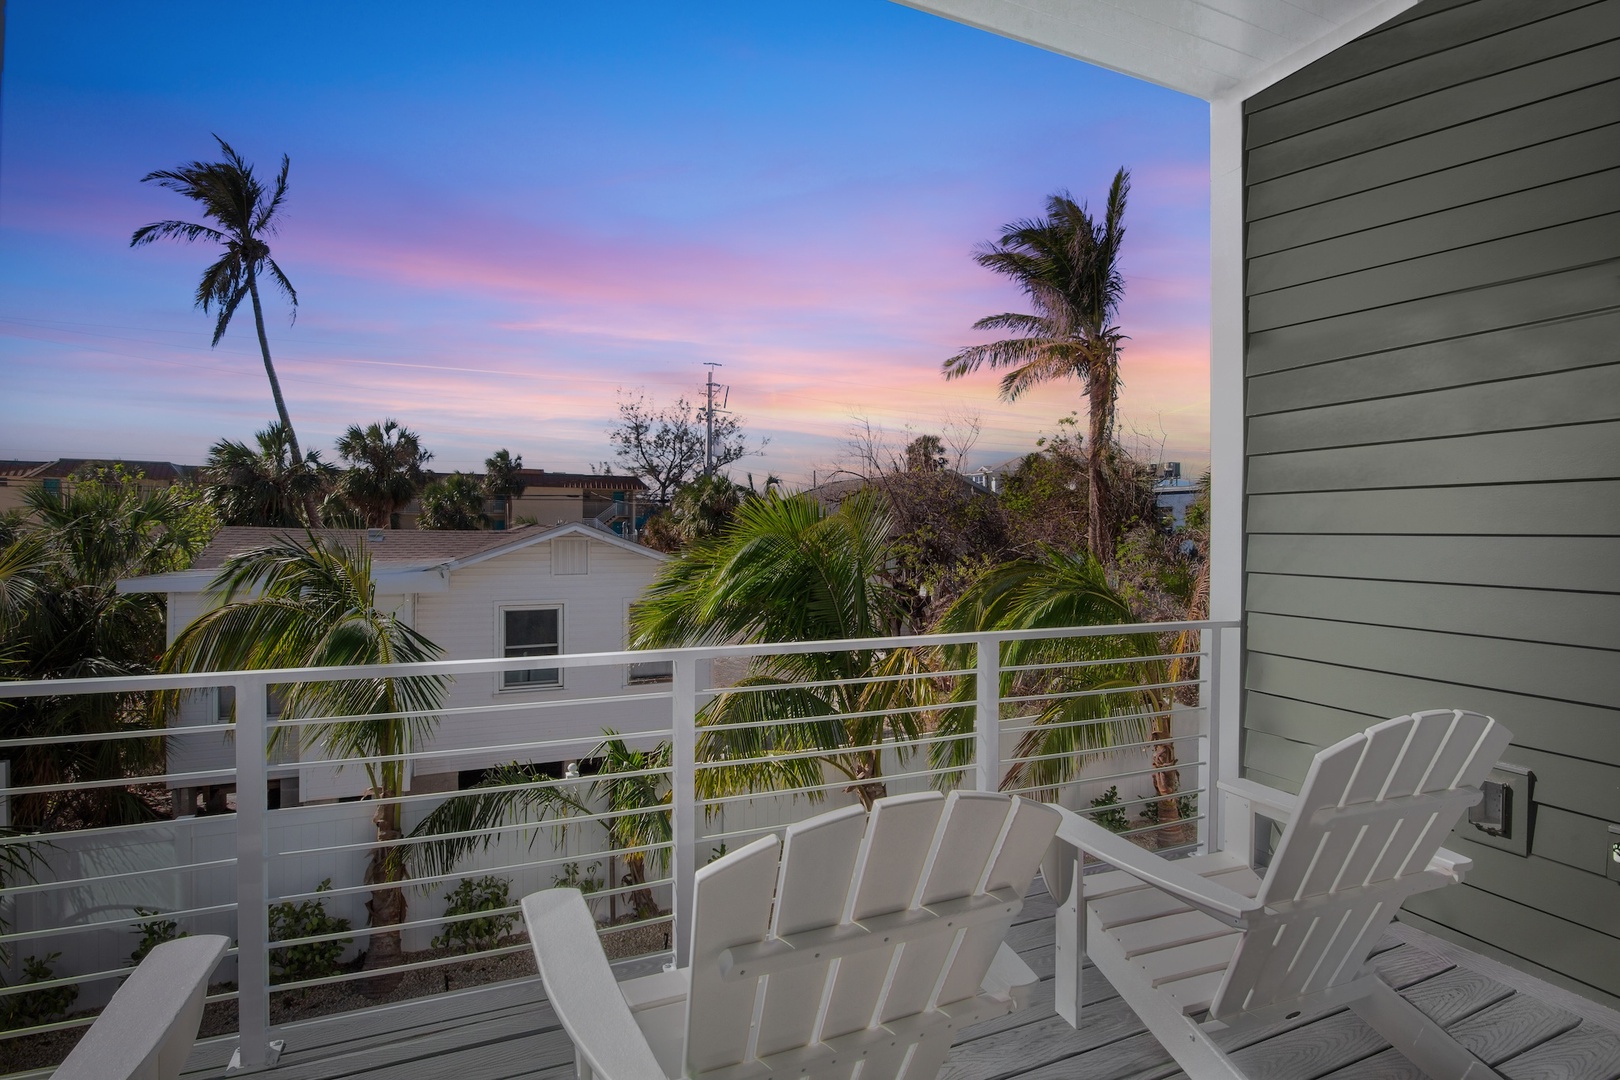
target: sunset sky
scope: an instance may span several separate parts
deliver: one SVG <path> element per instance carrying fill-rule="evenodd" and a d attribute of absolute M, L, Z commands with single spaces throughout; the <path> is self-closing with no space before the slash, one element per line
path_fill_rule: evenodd
<path fill-rule="evenodd" d="M 769 447 L 735 468 L 800 484 L 837 463 L 854 416 L 903 438 L 976 413 L 984 427 L 970 466 L 1020 455 L 1081 401 L 1078 384 L 1052 385 L 1010 404 L 998 400 L 991 372 L 947 384 L 939 362 L 978 336 L 974 319 L 1025 305 L 1014 287 L 973 264 L 971 250 L 1063 188 L 1096 206 L 1118 166 L 1134 175 L 1127 220 L 1123 416 L 1127 443 L 1157 444 L 1195 469 L 1208 459 L 1208 111 L 1205 103 L 880 0 L 671 4 L 124 4 L 15 0 L 7 4 L 0 125 L 0 459 L 106 455 L 200 463 L 217 438 L 248 439 L 274 412 L 246 307 L 218 348 L 209 348 L 212 320 L 190 305 L 198 274 L 216 255 L 207 244 L 127 247 L 132 229 L 156 219 L 196 217 L 187 199 L 138 181 L 148 171 L 216 155 L 215 131 L 269 176 L 287 152 L 292 184 L 273 254 L 300 292 L 296 323 L 281 299 L 268 297 L 267 332 L 293 420 L 305 447 L 325 450 L 347 424 L 394 417 L 420 433 L 437 469 L 471 468 L 504 445 L 533 467 L 578 470 L 611 457 L 606 435 L 620 393 L 640 391 L 657 404 L 700 395 L 705 361 L 719 361 L 732 408 Z"/>

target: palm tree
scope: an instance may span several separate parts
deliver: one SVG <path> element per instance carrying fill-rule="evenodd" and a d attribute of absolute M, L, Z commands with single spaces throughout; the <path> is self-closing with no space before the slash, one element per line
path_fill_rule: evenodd
<path fill-rule="evenodd" d="M 474 475 L 458 472 L 432 481 L 423 489 L 420 499 L 420 514 L 417 520 L 417 528 L 429 530 L 476 530 L 488 527 L 488 518 L 484 511 L 486 495 L 482 480 Z"/>
<path fill-rule="evenodd" d="M 349 467 L 338 480 L 337 492 L 363 515 L 369 527 L 392 528 L 392 516 L 416 497 L 428 479 L 422 468 L 434 456 L 420 446 L 419 436 L 391 418 L 380 423 L 373 423 L 363 429 L 358 425 L 351 425 L 336 443 L 339 456 Z"/>
<path fill-rule="evenodd" d="M 1009 770 L 1002 786 L 1052 791 L 1078 777 L 1082 757 L 1117 746 L 1153 742 L 1155 768 L 1161 764 L 1161 747 L 1171 749 L 1169 764 L 1175 764 L 1169 726 L 1173 694 L 1159 688 L 1171 681 L 1158 634 L 1109 635 L 1008 641 L 1001 647 L 1002 696 L 1036 697 L 1013 755 L 1020 760 Z M 1033 557 L 1001 565 L 977 581 L 944 614 L 936 630 L 942 633 L 1117 625 L 1134 621 L 1129 602 L 1112 587 L 1102 564 L 1091 556 L 1042 546 Z M 952 697 L 963 706 L 944 712 L 940 732 L 963 735 L 973 730 L 974 710 L 966 706 L 977 692 L 971 680 L 958 681 Z M 965 766 L 969 751 L 965 740 L 936 743 L 936 767 Z M 971 645 L 943 649 L 945 666 L 959 670 L 972 664 Z M 1175 819 L 1174 791 L 1161 788 L 1160 822 Z"/>
<path fill-rule="evenodd" d="M 503 499 L 503 523 L 508 529 L 513 525 L 512 500 L 524 490 L 524 484 L 521 477 L 522 461 L 521 455 L 514 456 L 503 447 L 485 461 L 486 472 L 483 483 L 485 494 Z"/>
<path fill-rule="evenodd" d="M 979 265 L 1015 280 L 1029 299 L 1033 314 L 1005 313 L 985 317 L 974 324 L 975 330 L 1010 330 L 1021 336 L 965 348 L 942 364 L 946 378 L 967 376 L 982 365 L 1009 369 L 1001 381 L 1000 395 L 1010 402 L 1032 387 L 1059 378 L 1079 377 L 1088 398 L 1088 547 L 1097 558 L 1111 561 L 1114 526 L 1108 499 L 1107 467 L 1112 447 L 1115 408 L 1119 387 L 1119 354 L 1124 336 L 1115 322 L 1125 283 L 1120 266 L 1129 175 L 1122 167 L 1114 177 L 1100 222 L 1065 192 L 1048 197 L 1046 218 L 1010 223 L 998 241 L 980 246 L 974 256 Z"/>
<path fill-rule="evenodd" d="M 218 671 L 421 662 L 437 659 L 443 651 L 393 613 L 378 609 L 368 548 L 306 533 L 303 541 L 289 536 L 228 558 L 209 588 L 222 596 L 222 605 L 198 617 L 180 633 L 162 660 L 165 671 Z M 306 743 L 321 745 L 333 756 L 361 759 L 377 804 L 373 820 L 379 845 L 402 838 L 400 796 L 404 789 L 406 762 L 398 758 L 419 747 L 436 726 L 447 685 L 445 676 L 408 677 L 298 683 L 285 686 L 283 715 L 290 718 L 365 717 L 302 727 Z M 406 916 L 406 867 L 396 846 L 380 846 L 372 852 L 364 879 L 375 887 L 367 904 L 372 928 L 399 924 Z M 396 930 L 372 933 L 366 959 L 367 970 L 397 965 L 401 954 L 400 933 Z M 374 991 L 391 989 L 388 980 L 369 980 Z"/>
<path fill-rule="evenodd" d="M 629 890 L 629 903 L 641 918 L 656 913 L 656 904 L 647 885 L 649 866 L 661 876 L 667 873 L 672 835 L 669 742 L 660 742 L 648 750 L 632 749 L 610 728 L 589 756 L 601 762 L 599 774 L 580 795 L 581 780 L 552 780 L 530 765 L 513 763 L 490 770 L 476 786 L 453 795 L 427 815 L 410 834 L 423 842 L 406 846 L 406 859 L 413 874 L 424 877 L 450 874 L 461 860 L 477 849 L 489 850 L 498 837 L 492 830 L 509 823 L 552 821 L 562 833 L 572 817 L 594 813 L 593 806 L 604 806 L 610 816 L 602 821 L 609 849 L 622 853 L 626 871 L 616 886 Z"/>
<path fill-rule="evenodd" d="M 212 446 L 202 474 L 208 495 L 224 525 L 305 527 L 320 524 L 305 518 L 307 507 L 330 487 L 338 470 L 321 460 L 319 451 L 311 451 L 303 461 L 295 460 L 287 429 L 278 420 L 254 435 L 257 448 L 223 438 Z"/>
<path fill-rule="evenodd" d="M 119 579 L 186 568 L 215 527 L 211 512 L 191 488 L 142 489 L 138 478 L 114 471 L 78 478 L 61 496 L 37 486 L 26 491 L 27 520 L 7 523 L 0 553 L 0 670 L 6 678 L 47 679 L 150 674 L 166 637 L 164 603 L 160 594 L 118 591 Z M 104 741 L 65 741 L 16 747 L 10 751 L 13 784 L 23 787 L 137 778 L 161 770 L 162 740 L 156 737 Z M 19 699 L 0 706 L 0 739 L 136 732 L 152 725 L 139 694 L 98 694 Z M 151 820 L 155 808 L 131 788 L 86 786 L 73 791 L 12 796 L 13 823 L 32 828 L 92 827 Z"/>
<path fill-rule="evenodd" d="M 889 580 L 891 518 L 878 496 L 863 492 L 830 514 L 808 495 L 780 496 L 773 491 L 742 503 L 732 522 L 717 539 L 696 544 L 666 566 L 631 614 L 632 648 L 654 648 L 746 642 L 785 642 L 875 637 L 891 632 L 904 614 L 904 600 Z M 824 765 L 844 775 L 865 806 L 884 793 L 881 760 L 883 738 L 894 733 L 911 739 L 922 733 L 918 711 L 906 711 L 922 679 L 881 680 L 881 676 L 917 674 L 913 650 L 858 650 L 757 657 L 735 692 L 719 694 L 700 713 L 699 761 L 766 758 L 762 764 L 698 769 L 704 795 L 714 797 L 767 788 L 795 788 L 821 784 Z"/>
<path fill-rule="evenodd" d="M 210 225 L 171 220 L 152 223 L 135 230 L 130 241 L 133 248 L 165 237 L 190 242 L 206 240 L 222 244 L 226 251 L 204 271 L 195 294 L 195 304 L 205 312 L 218 309 L 212 344 L 217 346 L 244 296 L 251 299 L 262 357 L 281 424 L 295 462 L 303 459 L 271 358 L 258 286 L 258 275 L 265 274 L 297 312 L 297 292 L 272 257 L 266 238 L 277 233 L 276 214 L 287 192 L 289 160 L 285 154 L 270 197 L 250 166 L 226 141 L 215 135 L 225 159 L 220 162 L 193 161 L 171 170 L 157 170 L 141 178 L 197 201 Z M 314 519 L 313 500 L 307 504 L 307 517 Z"/>

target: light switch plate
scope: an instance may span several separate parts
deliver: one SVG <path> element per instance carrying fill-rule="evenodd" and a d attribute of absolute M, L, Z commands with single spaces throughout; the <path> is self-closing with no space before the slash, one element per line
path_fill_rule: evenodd
<path fill-rule="evenodd" d="M 1526 856 L 1530 850 L 1531 812 L 1533 776 L 1528 768 L 1499 761 L 1484 781 L 1485 798 L 1459 821 L 1456 831 L 1459 835 L 1478 843 Z"/>

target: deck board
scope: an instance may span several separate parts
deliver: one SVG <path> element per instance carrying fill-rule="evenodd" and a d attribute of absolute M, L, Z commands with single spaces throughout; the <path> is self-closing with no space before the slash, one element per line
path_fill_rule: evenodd
<path fill-rule="evenodd" d="M 565 1080 L 572 1075 L 572 1047 L 545 1001 L 537 979 L 498 986 L 485 992 L 382 1009 L 280 1029 L 289 1049 L 267 1080 L 517 1080 Z M 1080 1030 L 1072 1029 L 1053 1014 L 1053 902 L 1043 894 L 1031 896 L 1007 940 L 1040 977 L 1030 1008 L 962 1031 L 941 1075 L 949 1080 L 1177 1080 L 1184 1075 L 1104 978 L 1088 964 L 1082 972 L 1083 1010 Z M 1384 979 L 1501 1071 L 1506 1080 L 1620 1080 L 1620 1025 L 1609 1027 L 1537 998 L 1534 988 L 1513 987 L 1469 966 L 1468 954 L 1424 948 L 1425 935 L 1404 928 L 1381 942 L 1372 964 Z M 1218 1041 L 1259 1080 L 1273 1076 L 1290 1080 L 1422 1080 L 1423 1075 L 1347 1009 L 1259 1028 L 1222 1033 Z M 222 1045 L 217 1043 L 194 1056 L 187 1080 L 216 1080 L 223 1077 Z"/>

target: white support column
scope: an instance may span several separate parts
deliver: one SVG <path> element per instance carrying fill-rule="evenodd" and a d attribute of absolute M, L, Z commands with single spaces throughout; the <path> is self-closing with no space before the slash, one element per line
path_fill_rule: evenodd
<path fill-rule="evenodd" d="M 695 790 L 696 722 L 696 661 L 687 656 L 673 661 L 671 750 L 672 766 L 672 835 L 671 866 L 674 883 L 672 942 L 677 966 L 689 966 L 692 917 L 695 888 L 697 825 L 698 810 Z"/>
<path fill-rule="evenodd" d="M 253 1071 L 274 1065 L 281 1046 L 271 1044 L 269 1018 L 267 802 L 267 679 L 252 676 L 235 679 L 236 852 L 239 1042 L 227 1072 L 231 1073 Z"/>
<path fill-rule="evenodd" d="M 1213 100 L 1210 115 L 1211 255 L 1211 334 L 1210 401 L 1211 438 L 1210 619 L 1220 621 L 1240 621 L 1243 617 L 1244 512 L 1245 480 L 1244 353 L 1245 349 L 1243 140 L 1242 96 Z M 1241 743 L 1241 647 L 1221 648 L 1234 642 L 1218 640 L 1213 649 L 1210 677 L 1211 770 L 1215 780 L 1238 777 Z M 1216 631 L 1216 639 L 1228 638 L 1230 631 Z"/>
<path fill-rule="evenodd" d="M 1000 752 L 1000 639 L 992 635 L 979 637 L 976 646 L 975 764 L 974 789 L 985 793 L 998 791 L 1002 780 Z"/>

